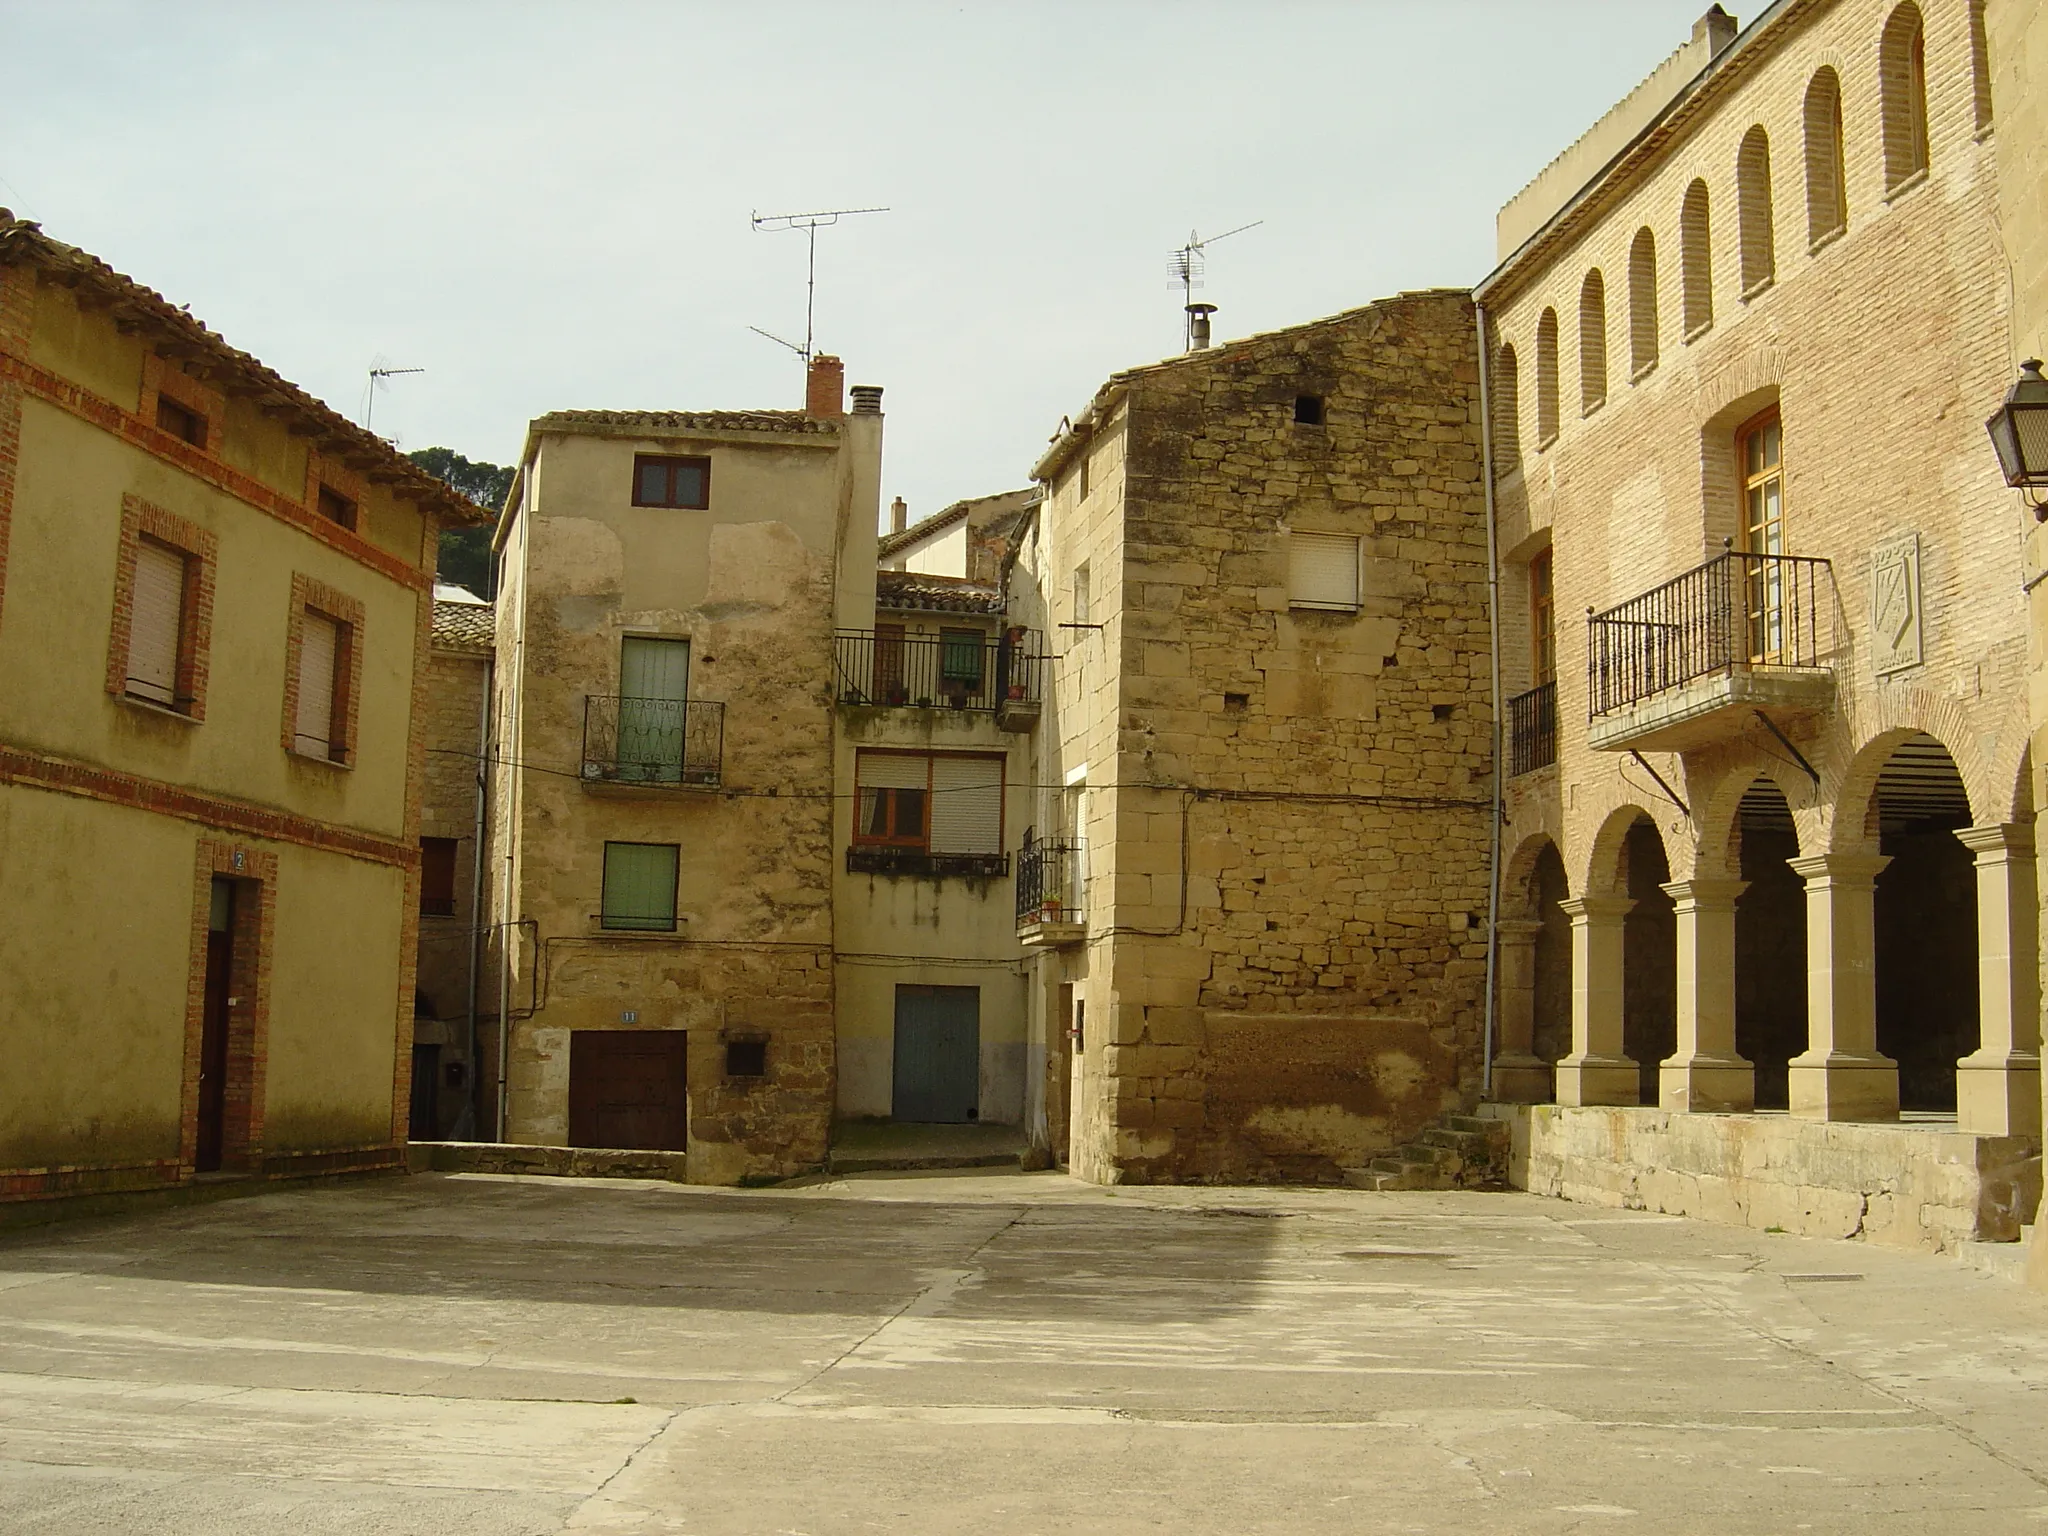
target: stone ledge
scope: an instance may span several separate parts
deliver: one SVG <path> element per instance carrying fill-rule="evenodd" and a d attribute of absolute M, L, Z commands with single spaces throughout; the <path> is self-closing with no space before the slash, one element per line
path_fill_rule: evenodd
<path fill-rule="evenodd" d="M 2041 1196 L 2041 1144 L 2034 1138 L 1978 1135 L 1959 1131 L 1950 1123 L 1854 1124 L 1797 1119 L 1781 1114 L 1683 1114 L 1652 1108 L 1493 1104 L 1481 1112 L 1510 1124 L 1509 1182 L 1517 1188 L 1572 1201 L 1680 1215 L 1812 1237 L 1855 1238 L 1906 1249 L 1957 1255 L 1970 1242 L 2015 1243 Z"/>

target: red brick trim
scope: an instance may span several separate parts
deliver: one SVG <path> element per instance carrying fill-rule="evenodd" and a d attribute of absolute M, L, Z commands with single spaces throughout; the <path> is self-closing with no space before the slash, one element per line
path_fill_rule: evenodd
<path fill-rule="evenodd" d="M 392 1138 L 401 1144 L 410 1138 L 411 1061 L 417 977 L 421 871 L 416 866 L 408 873 L 401 916 L 401 958 L 394 1050 Z M 406 839 L 417 847 L 421 825 L 427 767 L 427 748 L 433 636 L 433 605 L 430 595 L 416 600 L 416 623 L 412 678 L 413 682 L 403 828 Z M 426 533 L 428 548 L 439 547 L 436 520 L 429 516 Z"/>
<path fill-rule="evenodd" d="M 66 1196 L 114 1193 L 173 1186 L 181 1182 L 185 1174 L 176 1158 L 121 1164 L 97 1165 L 64 1165 L 36 1168 L 0 1169 L 0 1203 L 59 1198 Z"/>
<path fill-rule="evenodd" d="M 231 999 L 227 1056 L 222 1170 L 253 1172 L 261 1169 L 277 866 L 276 854 L 217 839 L 200 838 L 197 845 L 181 1095 L 180 1167 L 189 1178 L 196 1156 L 204 993 L 212 878 L 231 877 L 237 885 L 229 990 Z"/>
<path fill-rule="evenodd" d="M 292 578 L 288 624 L 281 743 L 286 752 L 296 752 L 300 661 L 306 615 L 310 610 L 338 623 L 341 629 L 336 648 L 334 686 L 335 701 L 334 718 L 342 725 L 342 755 L 324 759 L 303 753 L 307 760 L 351 768 L 356 762 L 365 615 L 364 605 L 357 599 L 296 571 Z M 413 707 L 421 707 L 417 696 Z"/>
<path fill-rule="evenodd" d="M 194 446 L 204 453 L 218 455 L 223 440 L 227 398 L 223 392 L 189 375 L 178 365 L 150 349 L 143 356 L 138 415 L 153 426 L 156 422 L 158 400 L 165 399 L 183 406 L 201 418 L 206 428 L 206 443 Z"/>
<path fill-rule="evenodd" d="M 23 392 L 20 383 L 0 377 L 0 605 L 4 605 L 11 514 L 19 455 Z M 26 352 L 32 338 L 36 287 L 35 270 L 25 266 L 0 267 L 0 350 Z"/>
<path fill-rule="evenodd" d="M 138 538 L 145 535 L 186 555 L 185 588 L 175 692 L 186 704 L 177 711 L 196 721 L 204 720 L 217 561 L 217 538 L 212 532 L 132 495 L 124 495 L 107 663 L 106 692 L 116 697 L 126 696 Z"/>
<path fill-rule="evenodd" d="M 371 544 L 360 536 L 319 515 L 317 511 L 224 463 L 114 403 L 20 357 L 0 352 L 0 391 L 10 382 L 35 397 L 109 432 L 318 540 L 347 558 L 413 590 L 430 591 L 433 575 Z"/>
<path fill-rule="evenodd" d="M 416 842 L 410 843 L 127 773 L 60 758 L 0 743 L 0 784 L 15 784 L 68 794 L 191 821 L 227 833 L 292 844 L 409 871 L 417 871 L 419 856 Z"/>
<path fill-rule="evenodd" d="M 322 455 L 316 448 L 308 448 L 305 505 L 325 522 L 333 523 L 320 509 L 320 493 L 323 487 L 349 501 L 355 522 L 345 526 L 359 527 L 362 507 L 365 500 L 368 483 L 363 475 L 346 467 L 342 462 Z"/>

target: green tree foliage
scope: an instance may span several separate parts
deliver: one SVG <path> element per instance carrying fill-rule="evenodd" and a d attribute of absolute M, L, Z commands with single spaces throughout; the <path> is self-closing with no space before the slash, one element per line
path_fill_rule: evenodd
<path fill-rule="evenodd" d="M 446 447 L 432 447 L 411 452 L 408 457 L 416 464 L 480 506 L 497 512 L 508 494 L 515 474 L 512 468 L 471 460 Z M 445 529 L 442 533 L 438 559 L 438 579 L 459 585 L 487 598 L 492 597 L 494 571 L 490 555 L 491 527 Z"/>

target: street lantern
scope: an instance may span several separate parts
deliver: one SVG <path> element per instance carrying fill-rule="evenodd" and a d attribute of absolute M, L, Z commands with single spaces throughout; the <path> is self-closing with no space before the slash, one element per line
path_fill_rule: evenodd
<path fill-rule="evenodd" d="M 2048 488 L 2048 378 L 2044 378 L 2040 359 L 2027 359 L 2021 363 L 2020 375 L 2007 394 L 2000 409 L 1986 422 L 2007 486 L 2018 488 Z M 2030 496 L 2029 500 L 2040 510 L 2042 504 Z"/>

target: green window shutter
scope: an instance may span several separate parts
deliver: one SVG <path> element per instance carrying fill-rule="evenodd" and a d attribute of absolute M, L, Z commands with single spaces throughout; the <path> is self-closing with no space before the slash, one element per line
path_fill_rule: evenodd
<path fill-rule="evenodd" d="M 672 931 L 675 927 L 675 905 L 679 849 L 672 845 L 609 842 L 605 844 L 601 926 L 605 928 L 650 931 Z"/>
<path fill-rule="evenodd" d="M 981 682 L 984 650 L 986 636 L 979 631 L 944 630 L 941 641 L 942 677 L 948 682 L 963 682 L 978 690 Z"/>

